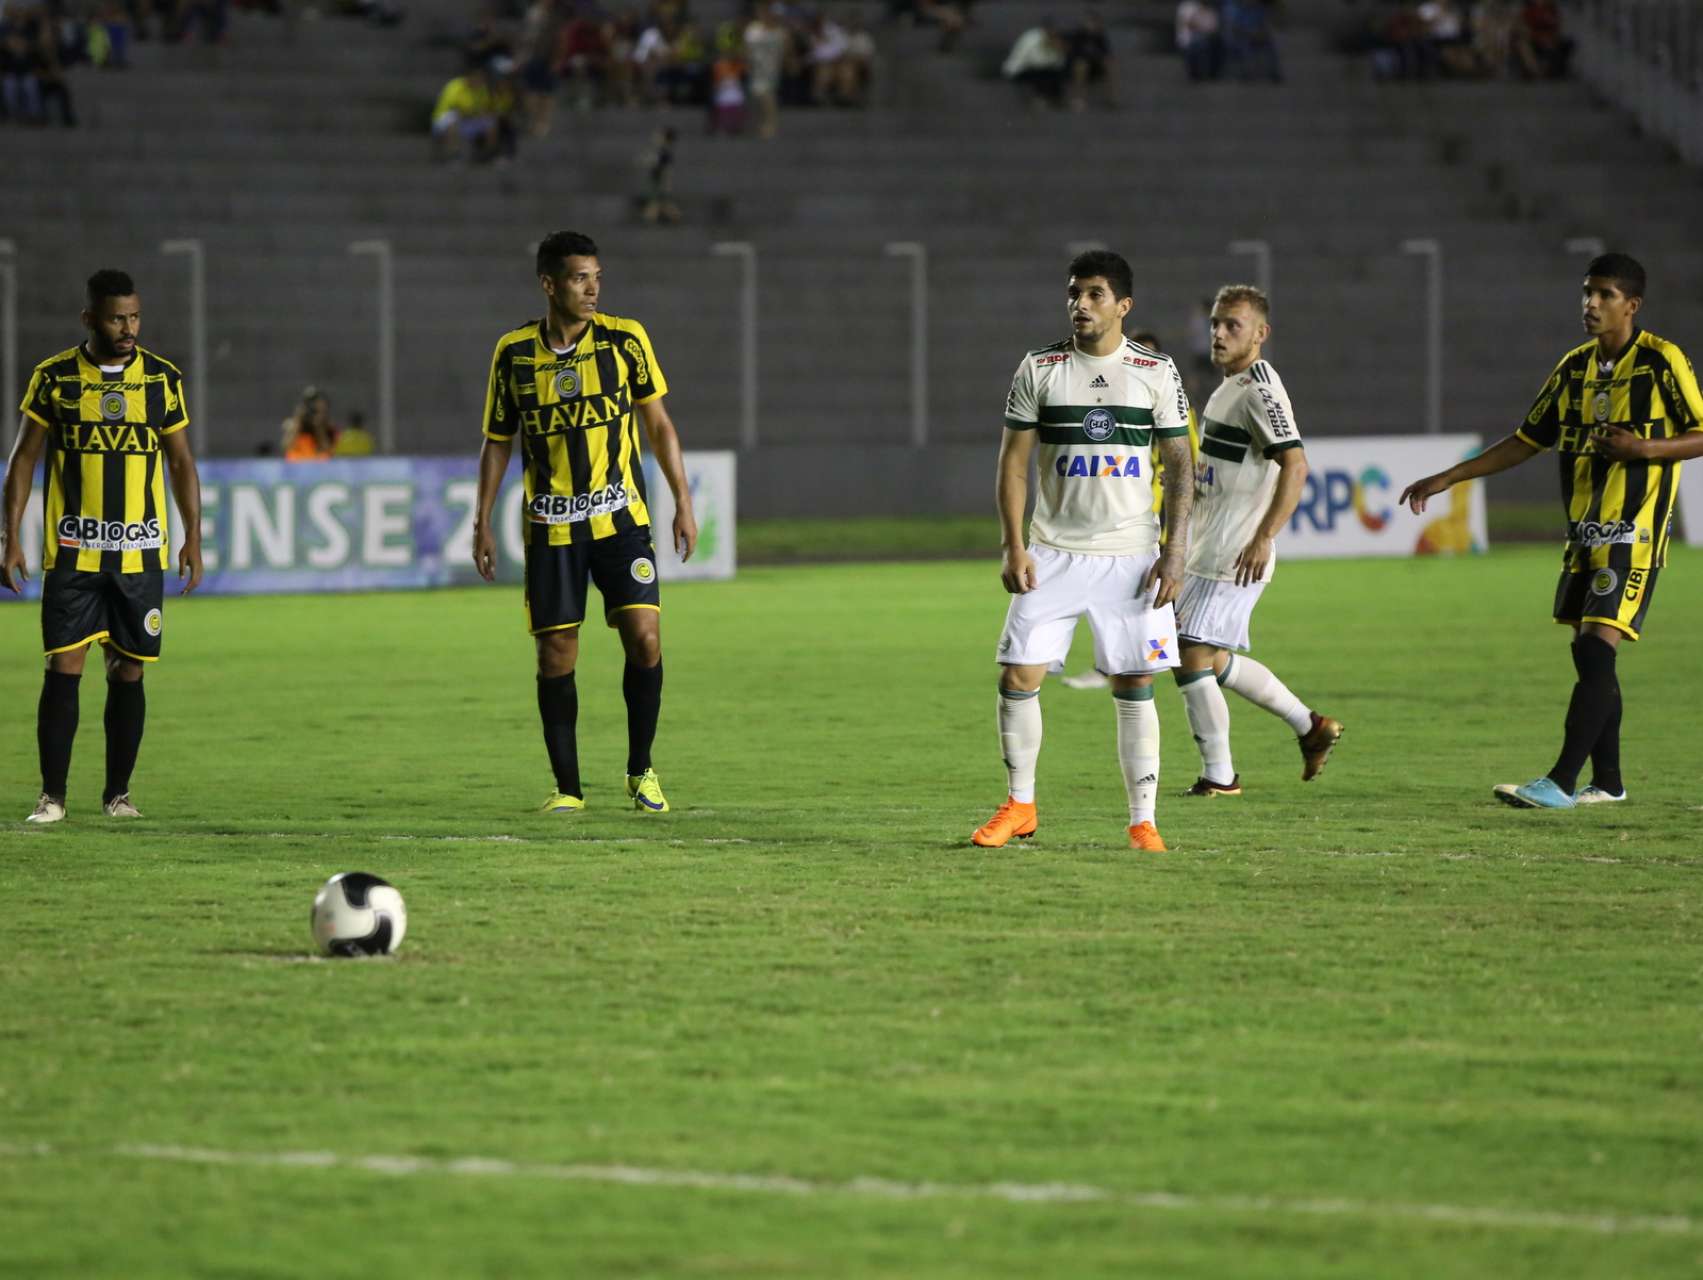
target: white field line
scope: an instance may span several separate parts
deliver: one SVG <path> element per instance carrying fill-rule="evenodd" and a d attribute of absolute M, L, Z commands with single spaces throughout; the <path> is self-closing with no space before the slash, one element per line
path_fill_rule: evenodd
<path fill-rule="evenodd" d="M 960 1199 L 1039 1205 L 1096 1203 L 1152 1210 L 1267 1215 L 1282 1218 L 1314 1217 L 1401 1220 L 1497 1229 L 1582 1232 L 1601 1235 L 1695 1236 L 1703 1233 L 1703 1225 L 1687 1216 L 1573 1212 L 1327 1198 L 1128 1191 L 1072 1183 L 1022 1183 L 950 1184 L 861 1177 L 835 1183 L 787 1176 L 660 1169 L 620 1165 L 527 1163 L 486 1157 L 346 1156 L 331 1152 L 248 1152 L 146 1144 L 113 1146 L 105 1155 L 122 1159 L 220 1166 L 353 1171 L 385 1175 L 509 1178 L 806 1197 L 845 1196 L 901 1201 Z M 53 1157 L 73 1155 L 46 1144 L 0 1144 L 0 1157 Z"/>

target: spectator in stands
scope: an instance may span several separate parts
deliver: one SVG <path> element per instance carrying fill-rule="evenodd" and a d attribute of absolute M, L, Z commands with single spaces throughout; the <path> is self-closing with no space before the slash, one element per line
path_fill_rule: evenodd
<path fill-rule="evenodd" d="M 1223 70 L 1224 54 L 1220 14 L 1212 0 L 1180 0 L 1175 19 L 1176 45 L 1183 57 L 1190 80 L 1198 82 L 1218 79 Z"/>
<path fill-rule="evenodd" d="M 1054 107 L 1062 106 L 1066 59 L 1065 43 L 1054 22 L 1049 18 L 1039 26 L 1031 28 L 1018 37 L 1002 67 L 1003 76 L 1026 91 L 1025 96 L 1031 104 L 1042 102 Z"/>
<path fill-rule="evenodd" d="M 1221 11 L 1221 20 L 1227 68 L 1240 79 L 1267 79 L 1280 83 L 1283 77 L 1275 39 L 1270 24 L 1271 0 L 1224 0 Z"/>
<path fill-rule="evenodd" d="M 128 13 L 114 0 L 109 0 L 96 10 L 93 18 L 87 25 L 87 57 L 94 66 L 111 70 L 128 70 L 128 51 L 132 33 L 132 26 Z"/>
<path fill-rule="evenodd" d="M 283 455 L 287 462 L 326 461 L 333 455 L 340 431 L 331 419 L 328 398 L 318 387 L 310 385 L 304 389 L 296 411 L 282 423 Z"/>
<path fill-rule="evenodd" d="M 609 50 L 603 23 L 583 12 L 564 23 L 558 33 L 551 69 L 554 76 L 567 85 L 570 104 L 579 111 L 589 111 L 599 100 L 606 79 Z"/>
<path fill-rule="evenodd" d="M 1562 78 L 1567 75 L 1574 46 L 1574 41 L 1563 34 L 1561 13 L 1555 0 L 1529 0 L 1523 7 L 1514 29 L 1513 44 L 1519 67 L 1528 78 Z"/>
<path fill-rule="evenodd" d="M 1430 71 L 1440 70 L 1446 75 L 1459 78 L 1474 76 L 1479 69 L 1467 28 L 1466 19 L 1457 0 L 1425 0 L 1419 5 L 1418 18 L 1424 28 L 1424 38 L 1428 46 L 1427 61 Z"/>
<path fill-rule="evenodd" d="M 1373 74 L 1376 79 L 1419 79 L 1429 74 L 1429 61 L 1432 51 L 1427 40 L 1427 32 L 1416 5 L 1404 2 L 1399 4 L 1380 19 L 1374 31 L 1372 48 Z"/>
<path fill-rule="evenodd" d="M 689 21 L 679 25 L 670 45 L 670 58 L 661 78 L 670 104 L 696 106 L 708 104 L 709 95 L 710 49 L 698 24 Z"/>
<path fill-rule="evenodd" d="M 743 34 L 744 53 L 749 72 L 749 93 L 756 112 L 758 136 L 765 139 L 774 138 L 778 125 L 779 91 L 786 53 L 787 36 L 776 14 L 772 0 L 763 0 L 757 7 Z"/>
<path fill-rule="evenodd" d="M 1103 22 L 1097 11 L 1089 10 L 1084 15 L 1079 25 L 1069 33 L 1067 45 L 1067 76 L 1070 87 L 1070 105 L 1072 110 L 1080 111 L 1086 108 L 1088 86 L 1099 85 L 1104 106 L 1111 107 L 1117 105 L 1111 44 Z"/>
<path fill-rule="evenodd" d="M 1471 12 L 1472 39 L 1475 56 L 1483 73 L 1493 77 L 1500 77 L 1510 71 L 1516 15 L 1511 0 L 1479 0 Z"/>
<path fill-rule="evenodd" d="M 432 118 L 432 133 L 436 157 L 441 160 L 463 156 L 477 162 L 493 158 L 497 152 L 498 122 L 495 114 L 490 74 L 484 64 L 477 64 L 446 84 L 437 101 Z"/>
<path fill-rule="evenodd" d="M 720 52 L 712 64 L 709 115 L 709 132 L 736 136 L 744 131 L 746 94 L 745 85 L 745 67 L 743 61 L 732 52 Z"/>
<path fill-rule="evenodd" d="M 845 30 L 836 22 L 822 14 L 817 14 L 807 23 L 808 55 L 811 71 L 811 101 L 818 106 L 832 105 L 842 100 L 843 61 L 850 48 Z"/>
<path fill-rule="evenodd" d="M 842 95 L 846 105 L 866 106 L 873 82 L 877 47 L 874 37 L 861 17 L 853 13 L 846 21 L 847 50 L 842 61 Z"/>
<path fill-rule="evenodd" d="M 522 112 L 530 135 L 541 138 L 548 134 L 553 114 L 555 89 L 554 56 L 556 45 L 556 0 L 534 0 L 525 13 L 518 53 Z"/>
<path fill-rule="evenodd" d="M 940 35 L 936 51 L 943 53 L 950 52 L 969 23 L 972 0 L 889 0 L 889 18 L 894 20 L 913 21 L 921 25 L 933 25 L 939 27 Z"/>
<path fill-rule="evenodd" d="M 203 41 L 208 44 L 222 44 L 228 19 L 228 0 L 178 0 L 167 33 L 167 39 L 173 42 L 185 40 L 198 29 Z"/>
<path fill-rule="evenodd" d="M 667 92 L 664 77 L 672 62 L 672 36 L 668 26 L 663 21 L 653 20 L 645 24 L 634 44 L 630 58 L 632 65 L 632 79 L 637 99 L 648 106 L 662 102 Z"/>
<path fill-rule="evenodd" d="M 332 450 L 335 457 L 370 456 L 376 452 L 376 443 L 373 437 L 365 428 L 364 415 L 358 411 L 351 411 L 347 426 L 337 433 Z"/>
<path fill-rule="evenodd" d="M 32 14 L 13 12 L 0 25 L 0 117 L 15 123 L 36 124 L 43 122 L 42 87 L 39 72 L 40 55 Z"/>

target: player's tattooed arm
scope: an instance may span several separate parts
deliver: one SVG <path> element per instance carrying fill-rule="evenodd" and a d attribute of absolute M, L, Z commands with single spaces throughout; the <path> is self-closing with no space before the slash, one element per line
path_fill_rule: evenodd
<path fill-rule="evenodd" d="M 1172 437 L 1160 437 L 1158 446 L 1163 468 L 1163 498 L 1166 532 L 1165 547 L 1150 577 L 1149 585 L 1158 584 L 1153 607 L 1160 607 L 1175 600 L 1181 589 L 1186 555 L 1188 531 L 1195 486 L 1193 460 L 1187 435 Z"/>

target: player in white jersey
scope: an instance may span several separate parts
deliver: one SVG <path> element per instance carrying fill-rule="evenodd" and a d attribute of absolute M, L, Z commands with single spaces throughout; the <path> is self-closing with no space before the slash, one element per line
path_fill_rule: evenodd
<path fill-rule="evenodd" d="M 1154 823 L 1159 764 L 1159 727 L 1152 689 L 1153 674 L 1178 664 L 1173 603 L 1180 588 L 1193 488 L 1186 395 L 1172 360 L 1125 339 L 1122 326 L 1132 304 L 1133 276 L 1125 259 L 1104 250 L 1081 254 L 1071 263 L 1067 294 L 1073 338 L 1027 354 L 1016 371 L 1008 399 L 998 468 L 997 501 L 1002 528 L 1004 586 L 1013 595 L 996 657 L 1002 666 L 997 717 L 1010 795 L 994 816 L 971 836 L 975 844 L 993 848 L 1036 832 L 1035 770 L 1043 733 L 1038 693 L 1049 666 L 1066 657 L 1078 619 L 1086 614 L 1094 634 L 1096 666 L 1110 677 L 1117 717 L 1118 754 L 1128 794 L 1130 846 L 1157 852 L 1165 848 Z M 1165 464 L 1166 545 L 1161 553 L 1150 478 L 1150 443 L 1156 439 Z M 1022 530 L 1031 458 L 1038 465 L 1038 486 L 1027 548 Z"/>
<path fill-rule="evenodd" d="M 1275 567 L 1275 539 L 1299 503 L 1309 468 L 1291 406 L 1280 378 L 1260 352 L 1270 333 L 1268 298 L 1252 285 L 1229 285 L 1217 292 L 1211 315 L 1213 361 L 1224 377 L 1203 408 L 1200 458 L 1195 473 L 1195 515 L 1178 609 L 1182 662 L 1174 673 L 1203 762 L 1201 778 L 1184 794 L 1192 796 L 1240 795 L 1229 742 L 1229 711 L 1222 689 L 1229 688 L 1285 721 L 1297 735 L 1303 759 L 1303 781 L 1318 776 L 1343 729 L 1340 722 L 1315 714 L 1265 666 L 1248 656 L 1250 617 Z"/>

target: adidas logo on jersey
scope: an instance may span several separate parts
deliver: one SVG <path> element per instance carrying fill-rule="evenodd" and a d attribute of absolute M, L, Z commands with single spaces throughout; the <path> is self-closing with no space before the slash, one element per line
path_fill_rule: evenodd
<path fill-rule="evenodd" d="M 1091 389 L 1104 389 L 1109 387 L 1109 384 L 1103 375 L 1097 375 L 1089 385 Z"/>

